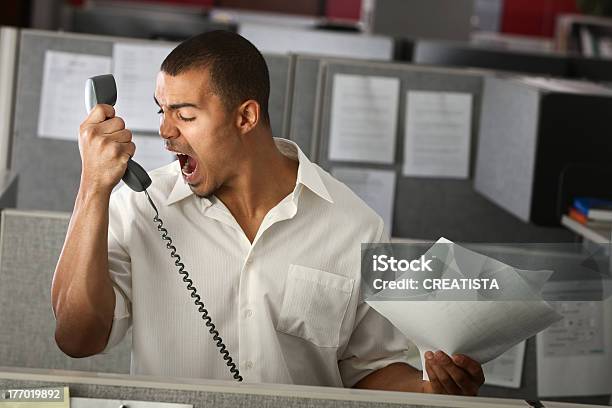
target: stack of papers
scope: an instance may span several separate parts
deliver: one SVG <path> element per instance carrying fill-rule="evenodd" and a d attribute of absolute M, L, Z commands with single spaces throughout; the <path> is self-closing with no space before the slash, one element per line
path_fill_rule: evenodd
<path fill-rule="evenodd" d="M 563 318 L 541 296 L 542 287 L 551 275 L 552 271 L 531 271 L 519 270 L 496 260 L 461 247 L 441 237 L 424 255 L 426 259 L 435 259 L 431 277 L 446 279 L 496 279 L 499 290 L 466 289 L 458 290 L 400 291 L 387 288 L 367 298 L 366 302 L 392 323 L 419 348 L 424 367 L 424 352 L 441 350 L 450 355 L 458 353 L 467 355 L 482 364 L 494 359 L 522 341 L 536 334 Z M 423 279 L 422 275 L 409 271 L 400 276 L 397 281 L 408 279 Z M 428 379 L 424 369 L 424 379 Z"/>

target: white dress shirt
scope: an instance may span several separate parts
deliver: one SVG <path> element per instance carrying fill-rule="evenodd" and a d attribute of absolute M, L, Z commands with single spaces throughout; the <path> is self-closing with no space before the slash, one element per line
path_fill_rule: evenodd
<path fill-rule="evenodd" d="M 245 381 L 350 387 L 371 372 L 394 362 L 407 362 L 418 353 L 415 346 L 386 320 L 364 302 L 360 294 L 360 244 L 385 241 L 382 219 L 344 185 L 309 160 L 294 143 L 283 139 L 274 139 L 280 152 L 299 161 L 295 190 L 266 214 L 252 244 L 224 203 L 212 195 L 211 199 L 197 197 L 183 180 L 178 161 L 149 173 L 154 183 L 148 190 L 185 266 L 213 321 Z M 109 267 L 116 295 L 115 315 L 106 351 L 118 343 L 131 326 L 133 335 L 131 373 L 143 375 L 232 379 L 228 369 L 212 339 L 153 221 L 154 212 L 145 195 L 123 187 L 111 195 L 109 226 Z"/>

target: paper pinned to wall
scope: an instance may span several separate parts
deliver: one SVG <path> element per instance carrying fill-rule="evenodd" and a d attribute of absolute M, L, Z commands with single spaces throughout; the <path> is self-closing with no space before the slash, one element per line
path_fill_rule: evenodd
<path fill-rule="evenodd" d="M 116 80 L 118 91 L 118 97 L 116 108 L 119 116 L 123 118 L 131 130 L 157 132 L 159 125 L 158 108 L 154 101 L 156 78 L 162 62 L 174 47 L 170 45 L 156 45 L 132 43 L 115 43 L 113 47 L 113 73 Z"/>
<path fill-rule="evenodd" d="M 364 201 L 377 213 L 381 216 L 384 222 L 386 231 L 390 235 L 392 230 L 396 175 L 395 171 L 371 169 L 355 168 L 338 167 L 332 169 L 332 175 L 340 181 L 344 183 L 358 196 Z"/>
<path fill-rule="evenodd" d="M 526 341 L 522 341 L 497 358 L 483 365 L 483 369 L 486 380 L 484 384 L 519 389 L 521 384 L 522 375 L 524 360 Z"/>
<path fill-rule="evenodd" d="M 84 97 L 85 81 L 92 76 L 109 73 L 111 68 L 111 59 L 107 57 L 85 54 L 81 54 L 47 50 L 44 59 L 43 77 L 37 133 L 40 137 L 44 137 L 74 141 L 78 141 L 79 127 L 87 115 Z"/>
<path fill-rule="evenodd" d="M 536 339 L 537 349 L 537 373 L 538 395 L 542 397 L 558 397 L 600 395 L 609 394 L 612 390 L 612 323 L 612 300 L 608 298 L 600 301 L 590 300 L 562 300 L 566 299 L 588 299 L 589 291 L 594 299 L 601 295 L 601 281 L 564 281 L 547 283 L 543 292 L 550 299 L 559 298 L 552 304 L 557 312 L 564 316 L 564 320 L 556 323 L 538 335 Z M 604 279 L 604 285 L 610 285 Z"/>
<path fill-rule="evenodd" d="M 472 122 L 472 94 L 462 93 L 408 91 L 407 98 L 404 149 L 404 156 L 403 175 L 410 177 L 433 177 L 456 178 L 464 179 L 469 177 L 470 149 Z"/>
<path fill-rule="evenodd" d="M 348 161 L 390 164 L 394 163 L 399 99 L 400 80 L 397 78 L 336 74 L 333 83 L 329 148 L 329 159 L 333 161 Z"/>

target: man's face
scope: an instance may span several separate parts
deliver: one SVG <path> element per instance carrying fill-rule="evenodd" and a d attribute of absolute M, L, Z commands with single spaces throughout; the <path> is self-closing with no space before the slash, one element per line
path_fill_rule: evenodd
<path fill-rule="evenodd" d="M 183 178 L 197 196 L 210 196 L 230 177 L 232 159 L 236 159 L 240 146 L 240 134 L 232 113 L 227 111 L 220 98 L 212 92 L 208 70 L 190 70 L 175 76 L 160 71 L 157 77 L 155 99 L 160 108 L 160 124 L 159 133 L 166 141 L 166 148 L 177 155 L 180 162 Z"/>

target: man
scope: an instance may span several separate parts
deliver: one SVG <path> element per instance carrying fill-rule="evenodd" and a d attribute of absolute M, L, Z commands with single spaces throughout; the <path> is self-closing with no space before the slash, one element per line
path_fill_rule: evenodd
<path fill-rule="evenodd" d="M 415 346 L 362 300 L 360 293 L 360 243 L 384 241 L 383 221 L 345 186 L 308 160 L 294 143 L 272 137 L 268 113 L 269 77 L 265 61 L 255 46 L 237 34 L 220 31 L 195 36 L 176 47 L 164 61 L 157 79 L 155 99 L 160 108 L 160 133 L 168 150 L 178 155 L 178 161 L 151 172 L 152 186 L 148 189 L 174 245 L 243 379 L 253 382 L 288 383 L 474 395 L 484 380 L 480 365 L 467 357 L 428 353 L 426 368 L 431 381 L 422 381 L 422 372 L 406 363 L 415 353 Z M 81 125 L 79 143 L 82 161 L 81 181 L 65 243 L 53 280 L 52 299 L 57 322 L 55 339 L 59 347 L 69 356 L 82 357 L 104 352 L 118 343 L 132 326 L 132 374 L 232 379 L 225 363 L 151 218 L 155 215 L 144 194 L 134 192 L 125 187 L 111 195 L 135 149 L 130 132 L 111 106 L 98 105 Z"/>

